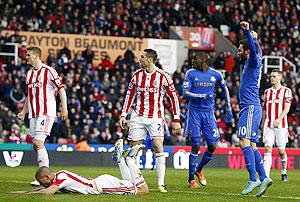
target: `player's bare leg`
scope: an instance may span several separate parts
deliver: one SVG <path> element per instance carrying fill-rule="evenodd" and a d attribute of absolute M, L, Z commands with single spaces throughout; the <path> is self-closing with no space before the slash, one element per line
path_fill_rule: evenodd
<path fill-rule="evenodd" d="M 163 193 L 165 193 L 167 192 L 166 187 L 164 182 L 166 166 L 165 163 L 165 156 L 163 152 L 163 138 L 153 138 L 153 142 L 154 150 L 156 157 L 157 176 L 158 178 L 158 190 Z"/>
<path fill-rule="evenodd" d="M 287 154 L 285 150 L 286 149 L 280 149 L 278 150 L 279 152 L 281 163 L 281 173 L 282 181 L 284 182 L 288 182 L 287 169 Z"/>

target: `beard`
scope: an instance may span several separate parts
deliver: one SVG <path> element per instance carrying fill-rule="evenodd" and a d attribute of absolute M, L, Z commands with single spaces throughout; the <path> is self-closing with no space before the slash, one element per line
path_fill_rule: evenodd
<path fill-rule="evenodd" d="M 244 63 L 246 61 L 246 57 L 242 55 L 240 55 L 239 60 L 240 63 Z"/>

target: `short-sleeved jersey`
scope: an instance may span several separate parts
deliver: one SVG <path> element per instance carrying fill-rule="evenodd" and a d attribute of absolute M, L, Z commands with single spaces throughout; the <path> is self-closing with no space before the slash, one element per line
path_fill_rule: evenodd
<path fill-rule="evenodd" d="M 57 73 L 55 69 L 42 63 L 41 67 L 36 70 L 32 67 L 27 73 L 26 82 L 27 86 L 28 100 L 28 105 L 29 119 L 38 117 L 44 115 L 49 116 L 56 117 L 56 93 L 59 89 L 64 87 L 62 82 Z"/>
<path fill-rule="evenodd" d="M 265 111 L 266 109 L 266 117 L 265 121 L 266 127 L 273 128 L 273 124 L 274 122 L 280 115 L 284 109 L 285 105 L 285 103 L 291 103 L 292 101 L 292 90 L 286 87 L 282 86 L 280 88 L 276 89 L 275 90 L 272 86 L 271 88 L 265 90 L 264 95 L 264 101 L 262 106 Z M 287 114 L 282 120 L 278 127 L 279 128 L 288 128 Z"/>
<path fill-rule="evenodd" d="M 225 87 L 226 85 L 222 75 L 220 72 L 210 67 L 209 67 L 207 71 L 206 72 L 195 69 L 191 69 L 186 72 L 185 78 L 183 84 L 183 90 L 184 96 L 188 98 L 189 100 L 189 107 L 192 108 L 196 108 L 197 110 L 204 111 L 214 111 L 215 99 L 215 88 L 217 85 L 221 87 Z M 200 95 L 203 94 L 204 98 L 206 95 L 206 99 L 189 96 L 188 92 Z"/>
<path fill-rule="evenodd" d="M 134 109 L 138 115 L 148 118 L 164 118 L 164 112 L 163 99 L 166 92 L 171 101 L 172 108 L 174 119 L 179 121 L 179 117 L 180 113 L 178 95 L 175 88 L 172 78 L 168 74 L 162 70 L 156 67 L 156 69 L 151 73 L 147 73 L 146 70 L 142 69 L 137 70 L 133 75 L 131 80 L 128 86 L 128 90 L 125 99 L 123 107 L 121 116 L 126 117 L 134 101 L 135 103 Z"/>

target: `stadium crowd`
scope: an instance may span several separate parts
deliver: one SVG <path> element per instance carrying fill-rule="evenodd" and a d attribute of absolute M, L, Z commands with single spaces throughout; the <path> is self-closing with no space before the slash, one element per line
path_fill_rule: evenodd
<path fill-rule="evenodd" d="M 253 29 L 260 33 L 260 37 L 263 48 L 264 55 L 281 55 L 291 60 L 296 63 L 299 70 L 300 62 L 300 27 L 299 23 L 300 13 L 300 0 L 266 1 L 244 1 L 240 0 L 220 1 L 193 0 L 189 1 L 183 0 L 168 0 L 164 1 L 152 0 L 124 0 L 120 1 L 108 0 L 89 1 L 73 0 L 47 0 L 43 1 L 37 0 L 31 1 L 0 1 L 1 15 L 0 13 L 1 20 L 0 25 L 1 29 L 14 30 L 46 32 L 61 33 L 69 33 L 91 35 L 121 36 L 155 38 L 169 38 L 169 26 L 214 27 L 220 29 L 220 25 L 227 25 L 229 29 L 228 39 L 237 46 L 239 40 L 243 35 L 239 27 L 239 22 L 243 20 L 250 21 L 253 25 Z"/>
<path fill-rule="evenodd" d="M 15 34 L 11 36 L 6 36 L 1 32 L 1 42 L 22 42 L 17 30 L 28 31 L 56 32 L 97 35 L 141 37 L 154 38 L 168 38 L 169 26 L 193 26 L 218 27 L 223 24 L 229 26 L 230 31 L 228 37 L 232 43 L 237 44 L 242 35 L 239 28 L 239 21 L 250 19 L 253 23 L 253 28 L 259 33 L 264 53 L 268 55 L 282 55 L 295 63 L 299 73 L 300 61 L 300 36 L 299 32 L 300 0 L 282 1 L 272 1 L 267 4 L 263 1 L 228 1 L 224 2 L 204 1 L 157 1 L 153 0 L 135 1 L 83 1 L 44 1 L 36 0 L 32 1 L 14 1 L 0 2 L 1 14 L 1 29 L 16 30 Z M 103 59 L 100 64 L 92 64 L 93 51 L 91 46 L 83 52 L 79 52 L 72 58 L 70 49 L 64 47 L 57 56 L 53 51 L 45 62 L 51 66 L 55 67 L 63 79 L 68 97 L 69 118 L 65 123 L 58 117 L 54 125 L 48 142 L 55 143 L 75 143 L 81 140 L 85 140 L 89 143 L 111 143 L 123 136 L 127 137 L 127 131 L 123 131 L 117 124 L 129 80 L 134 70 L 138 68 L 135 57 L 132 52 L 128 51 L 114 61 L 110 61 L 109 56 Z M 28 122 L 23 123 L 16 119 L 16 113 L 22 109 L 25 93 L 25 79 L 28 68 L 24 59 L 18 67 L 13 60 L 5 64 L 0 59 L 0 142 L 28 142 L 32 140 L 27 136 Z M 216 110 L 216 116 L 221 136 L 219 147 L 238 146 L 237 129 L 237 118 L 239 110 L 238 101 L 238 94 L 240 69 L 237 58 L 229 52 L 222 52 L 218 54 L 210 52 L 210 64 L 217 69 L 226 71 L 225 77 L 230 90 L 234 118 L 231 126 L 227 126 L 224 121 L 224 103 L 220 101 L 221 91 L 217 89 Z M 299 107 L 300 85 L 300 73 L 296 76 L 292 75 L 288 68 L 284 68 L 284 84 L 292 89 L 294 99 L 289 115 L 289 147 L 300 147 Z M 189 67 L 187 60 L 173 76 L 174 82 L 180 96 L 181 94 L 181 86 L 185 72 Z M 165 144 L 180 145 L 186 144 L 185 137 L 168 136 Z M 169 101 L 165 98 L 166 114 L 166 120 L 170 130 L 172 116 Z M 261 86 L 261 93 L 270 86 L 268 75 L 263 75 Z M 182 121 L 185 117 L 187 106 L 186 100 L 180 97 Z M 26 44 L 23 43 L 18 55 L 22 58 Z"/>

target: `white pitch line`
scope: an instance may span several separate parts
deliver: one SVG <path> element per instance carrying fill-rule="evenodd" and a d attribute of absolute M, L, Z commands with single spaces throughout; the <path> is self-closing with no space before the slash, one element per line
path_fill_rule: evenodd
<path fill-rule="evenodd" d="M 1 182 L 6 183 L 12 183 L 25 184 L 30 184 L 30 182 L 21 181 L 13 180 L 9 180 L 5 181 L 1 180 L 0 183 L 3 183 Z"/>
<path fill-rule="evenodd" d="M 215 193 L 207 192 L 201 192 L 185 191 L 175 190 L 171 192 L 176 193 L 182 193 L 195 194 L 200 195 L 198 194 L 205 195 L 212 195 L 229 196 L 236 196 L 249 197 L 258 198 L 253 195 L 243 196 L 237 193 L 225 193 L 219 192 Z M 287 199 L 296 200 L 300 200 L 300 197 L 296 197 L 282 196 L 262 196 L 263 198 L 278 199 Z M 158 191 L 155 189 L 150 189 L 150 191 Z"/>

